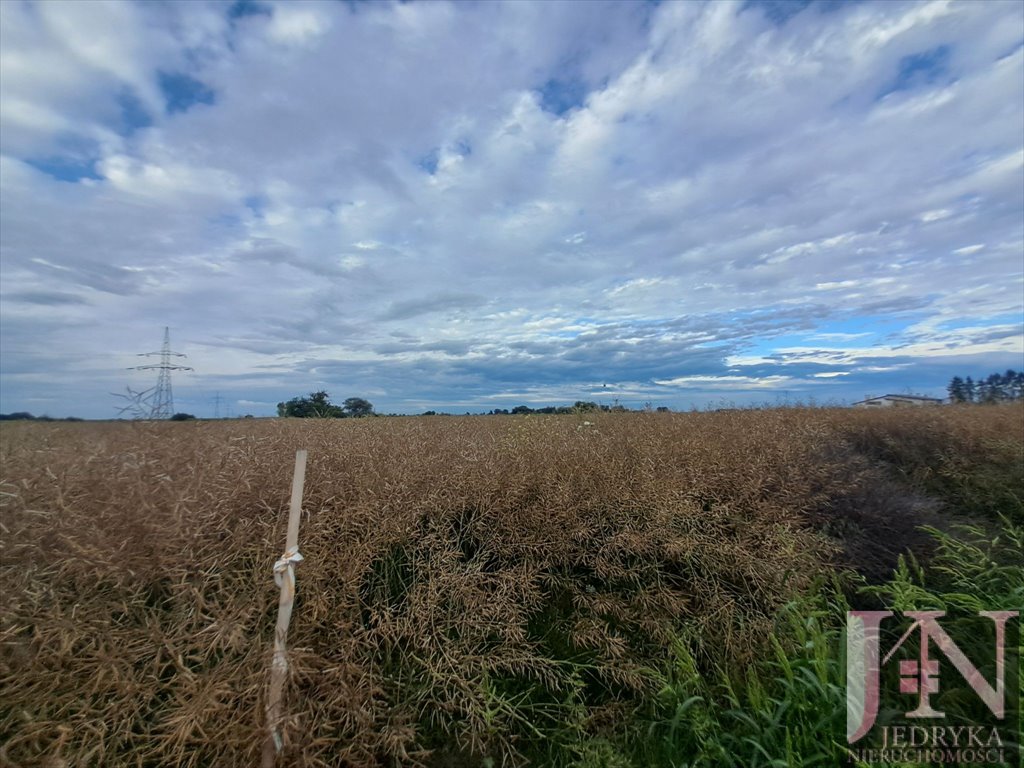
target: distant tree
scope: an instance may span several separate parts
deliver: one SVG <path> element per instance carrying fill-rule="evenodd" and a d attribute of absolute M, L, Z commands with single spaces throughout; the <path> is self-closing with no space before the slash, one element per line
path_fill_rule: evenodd
<path fill-rule="evenodd" d="M 1019 372 L 1007 371 L 1008 375 L 1012 373 L 1012 381 L 1010 385 L 1010 390 L 1013 400 L 1024 399 L 1024 371 Z"/>
<path fill-rule="evenodd" d="M 948 387 L 951 401 L 960 402 L 989 404 L 1024 399 L 1024 373 L 1009 369 L 1002 373 L 994 373 L 982 379 L 974 380 L 969 376 L 963 379 L 957 376 L 952 379 Z"/>
<path fill-rule="evenodd" d="M 182 421 L 195 420 L 196 418 L 194 415 L 186 413 L 180 412 L 172 415 L 170 418 L 171 421 Z"/>
<path fill-rule="evenodd" d="M 1003 400 L 1011 400 L 1024 399 L 1024 372 L 1017 372 L 1009 368 L 1002 376 L 1001 392 Z"/>
<path fill-rule="evenodd" d="M 521 405 L 511 408 L 511 414 L 516 415 L 523 415 L 533 413 L 533 409 L 525 405 Z"/>
<path fill-rule="evenodd" d="M 599 407 L 596 402 L 588 401 L 576 401 L 572 408 L 572 410 L 578 413 L 587 413 L 599 411 Z"/>
<path fill-rule="evenodd" d="M 364 417 L 374 415 L 374 409 L 372 403 L 362 398 L 354 397 L 345 399 L 342 409 L 344 416 L 353 417 Z"/>
<path fill-rule="evenodd" d="M 0 420 L 35 420 L 35 417 L 30 412 L 16 412 L 8 414 L 0 414 Z"/>
<path fill-rule="evenodd" d="M 325 391 L 319 391 L 310 394 L 309 398 L 310 416 L 318 418 L 337 418 L 345 415 L 340 407 L 331 403 L 329 398 L 329 394 Z"/>
<path fill-rule="evenodd" d="M 669 413 L 670 409 L 668 407 L 664 406 L 659 406 L 656 408 L 656 412 L 661 413 Z"/>
<path fill-rule="evenodd" d="M 955 376 L 950 382 L 947 388 L 951 402 L 958 403 L 968 402 L 967 389 L 964 381 L 960 376 Z"/>
<path fill-rule="evenodd" d="M 978 399 L 980 403 L 991 404 L 998 402 L 1001 398 L 1001 376 L 998 374 L 990 374 L 988 377 L 978 382 Z"/>
<path fill-rule="evenodd" d="M 342 408 L 330 402 L 328 393 L 324 391 L 312 392 L 308 397 L 301 398 L 297 397 L 277 405 L 278 416 L 298 418 L 342 418 L 345 414 Z"/>

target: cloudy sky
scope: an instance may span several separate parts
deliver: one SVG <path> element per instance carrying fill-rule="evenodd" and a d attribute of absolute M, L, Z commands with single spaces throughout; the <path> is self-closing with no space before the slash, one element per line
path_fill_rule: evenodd
<path fill-rule="evenodd" d="M 888 392 L 942 393 L 950 377 L 1024 367 L 1024 9 L 1020 2 L 485 2 L 30 2 L 0 1 L 0 257 L 0 410 L 105 418 L 115 415 L 115 392 L 152 386 L 153 372 L 127 371 L 160 345 L 165 325 L 195 371 L 175 374 L 176 409 L 206 416 L 224 413 L 270 415 L 279 400 L 325 388 L 335 401 L 362 395 L 384 412 L 469 411 L 592 400 L 684 408 L 721 403 L 854 400 Z"/>

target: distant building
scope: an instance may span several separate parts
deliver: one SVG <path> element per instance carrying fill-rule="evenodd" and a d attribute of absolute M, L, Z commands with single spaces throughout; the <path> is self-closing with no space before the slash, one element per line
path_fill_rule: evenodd
<path fill-rule="evenodd" d="M 881 396 L 869 398 L 853 403 L 854 407 L 868 408 L 889 407 L 906 407 L 942 405 L 944 400 L 930 397 L 911 395 L 885 394 Z"/>

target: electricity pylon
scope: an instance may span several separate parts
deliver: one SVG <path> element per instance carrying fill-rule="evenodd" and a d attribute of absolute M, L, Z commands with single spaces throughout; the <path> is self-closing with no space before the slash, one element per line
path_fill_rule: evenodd
<path fill-rule="evenodd" d="M 160 352 L 140 353 L 139 356 L 160 356 L 160 363 L 132 367 L 128 370 L 158 370 L 158 380 L 155 388 L 142 393 L 141 401 L 149 406 L 149 412 L 144 418 L 156 420 L 161 419 L 169 419 L 174 413 L 173 395 L 171 381 L 171 371 L 180 370 L 193 371 L 191 367 L 172 363 L 171 357 L 186 357 L 186 355 L 170 351 L 169 328 L 165 327 L 164 341 Z"/>

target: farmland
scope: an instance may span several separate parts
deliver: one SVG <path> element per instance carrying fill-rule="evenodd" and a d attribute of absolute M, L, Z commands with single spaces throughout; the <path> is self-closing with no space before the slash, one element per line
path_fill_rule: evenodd
<path fill-rule="evenodd" d="M 161 423 L 4 424 L 0 430 L 2 513 L 0 765 L 255 766 L 263 738 L 263 702 L 277 598 L 270 567 L 282 552 L 294 451 L 309 449 L 297 574 L 298 594 L 289 640 L 291 666 L 281 766 L 689 765 L 830 764 L 846 723 L 835 618 L 864 582 L 884 586 L 905 550 L 931 563 L 940 540 L 918 527 L 971 523 L 982 538 L 1024 519 L 1024 408 L 1009 405 L 886 410 L 788 409 L 679 414 L 635 413 L 540 417 L 440 417 Z M 790 708 L 771 726 L 753 721 L 787 677 L 763 661 L 781 656 L 787 666 L 805 665 L 818 688 L 789 692 Z M 1013 546 L 991 555 L 1022 566 Z M 1012 601 L 1021 595 L 996 587 L 991 599 Z"/>

